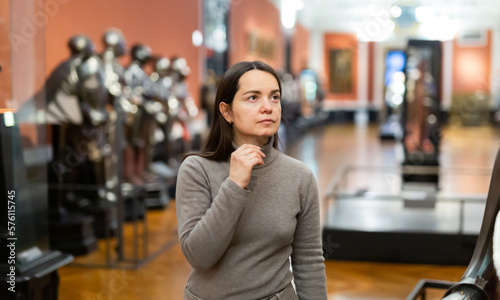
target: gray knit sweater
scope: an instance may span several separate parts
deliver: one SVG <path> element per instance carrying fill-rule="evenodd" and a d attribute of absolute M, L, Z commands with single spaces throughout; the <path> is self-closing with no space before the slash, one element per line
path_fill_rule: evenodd
<path fill-rule="evenodd" d="M 182 250 L 192 267 L 187 287 L 192 294 L 202 299 L 263 299 L 284 289 L 294 279 L 298 296 L 302 299 L 327 299 L 324 264 L 322 252 L 317 185 L 311 171 L 301 162 L 291 158 L 273 148 L 272 141 L 262 149 L 266 155 L 263 166 L 255 166 L 252 171 L 251 182 L 247 188 L 243 189 L 229 179 L 229 162 L 217 162 L 196 156 L 190 156 L 182 164 L 178 174 L 176 201 L 179 237 Z M 289 270 L 289 259 L 291 255 L 293 274 Z"/>

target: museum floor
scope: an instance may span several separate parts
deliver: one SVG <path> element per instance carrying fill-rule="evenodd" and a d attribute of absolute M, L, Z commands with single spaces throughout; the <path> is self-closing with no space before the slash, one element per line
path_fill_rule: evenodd
<path fill-rule="evenodd" d="M 150 262 L 135 271 L 126 271 L 108 268 L 77 267 L 74 263 L 60 269 L 60 300 L 98 300 L 105 299 L 138 300 L 182 299 L 184 286 L 191 268 L 182 254 L 176 236 L 175 203 L 173 200 L 166 209 L 148 211 L 149 238 L 148 247 L 155 249 L 168 244 L 169 249 Z M 302 160 L 311 167 L 317 177 L 321 198 L 324 198 L 334 176 L 346 165 L 368 166 L 397 166 L 397 148 L 394 142 L 390 141 L 379 142 L 377 126 L 359 127 L 352 125 L 331 125 L 310 132 L 286 152 L 290 155 Z M 421 278 L 456 281 L 460 279 L 466 266 L 413 265 L 409 264 L 378 263 L 335 261 L 326 261 L 326 267 L 328 296 L 329 300 L 368 299 L 404 299 Z M 454 127 L 444 129 L 441 148 L 441 164 L 443 168 L 483 169 L 491 169 L 500 142 L 500 129 L 485 127 Z M 98 253 L 76 260 L 81 263 L 91 261 L 104 251 L 104 244 L 101 240 Z M 449 188 L 472 184 L 471 190 L 477 190 L 474 181 L 465 182 L 447 182 Z M 439 299 L 439 291 L 436 291 L 427 299 Z M 125 235 L 133 235 L 133 228 L 125 228 Z M 488 182 L 479 184 L 481 192 L 489 183 L 489 177 Z"/>

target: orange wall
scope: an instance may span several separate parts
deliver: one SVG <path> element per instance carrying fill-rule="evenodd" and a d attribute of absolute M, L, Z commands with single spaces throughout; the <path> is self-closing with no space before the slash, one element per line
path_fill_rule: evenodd
<path fill-rule="evenodd" d="M 56 3 L 66 3 L 59 5 L 59 11 L 50 18 L 46 27 L 46 67 L 47 75 L 62 61 L 69 57 L 69 51 L 66 45 L 69 38 L 76 34 L 82 33 L 88 35 L 94 42 L 98 52 L 102 51 L 101 37 L 106 29 L 112 27 L 119 28 L 124 34 L 128 47 L 138 42 L 146 44 L 151 48 L 154 54 L 162 55 L 170 58 L 173 54 L 183 56 L 191 69 L 191 73 L 188 79 L 190 93 L 198 102 L 200 85 L 199 78 L 200 68 L 199 49 L 192 45 L 192 31 L 203 28 L 199 18 L 200 13 L 199 0 L 167 0 L 163 1 L 149 0 L 136 1 L 110 0 L 60 1 Z M 128 63 L 128 57 L 121 60 L 122 63 Z M 48 4 L 52 0 L 47 0 L 47 10 L 49 9 Z"/>
<path fill-rule="evenodd" d="M 43 2 L 31 0 L 29 1 L 10 1 L 10 31 L 12 39 L 10 44 L 11 50 L 10 54 L 11 72 L 11 95 L 13 102 L 8 106 L 18 110 L 20 115 L 26 116 L 26 112 L 30 112 L 30 107 L 34 109 L 39 109 L 43 107 L 43 103 L 39 103 L 33 100 L 33 96 L 42 88 L 45 82 L 45 52 L 44 45 L 45 39 L 44 22 L 48 19 L 44 10 Z M 29 139 L 32 145 L 38 145 L 46 142 L 45 135 L 45 131 L 36 127 L 38 126 L 25 118 L 19 125 L 21 135 Z"/>
<path fill-rule="evenodd" d="M 357 100 L 357 63 L 358 65 L 357 50 L 358 44 L 356 36 L 352 34 L 334 33 L 326 33 L 324 36 L 324 41 L 325 53 L 324 57 L 325 63 L 325 68 L 327 92 L 326 99 L 324 100 Z M 352 93 L 344 94 L 337 94 L 329 93 L 330 88 L 329 87 L 329 49 L 352 49 L 353 53 L 352 63 L 352 67 L 351 72 L 353 77 L 352 80 Z"/>
<path fill-rule="evenodd" d="M 11 11 L 10 22 L 12 38 L 11 43 L 11 58 L 12 91 L 13 105 L 16 109 L 20 109 L 24 103 L 32 99 L 35 94 L 42 88 L 45 82 L 45 53 L 43 48 L 45 41 L 45 33 L 42 20 L 45 14 L 42 6 L 39 1 L 10 1 Z"/>
<path fill-rule="evenodd" d="M 11 86 L 10 49 L 10 44 L 8 39 L 9 27 L 9 1 L 0 1 L 0 19 L 6 21 L 0 25 L 0 65 L 2 69 L 0 72 L 0 108 L 7 108 L 7 101 L 11 100 L 12 96 L 11 90 Z"/>
<path fill-rule="evenodd" d="M 285 45 L 281 27 L 280 14 L 277 8 L 269 0 L 255 0 L 249 1 L 233 0 L 233 4 L 230 11 L 229 41 L 230 45 L 229 62 L 232 65 L 240 61 L 261 60 L 278 69 L 284 67 L 284 55 Z M 258 36 L 267 40 L 274 40 L 274 58 L 267 59 L 248 53 L 248 34 L 253 31 Z"/>
<path fill-rule="evenodd" d="M 294 75 L 298 75 L 303 69 L 308 67 L 309 51 L 309 45 L 310 35 L 308 30 L 299 24 L 296 24 L 295 31 L 292 41 L 291 56 L 291 70 Z"/>
<path fill-rule="evenodd" d="M 453 45 L 453 70 L 452 93 L 464 93 L 473 92 L 477 90 L 482 90 L 489 91 L 491 78 L 490 79 L 491 59 L 491 45 L 492 35 L 491 31 L 488 31 L 486 45 L 478 47 L 464 47 L 459 45 L 455 39 Z"/>

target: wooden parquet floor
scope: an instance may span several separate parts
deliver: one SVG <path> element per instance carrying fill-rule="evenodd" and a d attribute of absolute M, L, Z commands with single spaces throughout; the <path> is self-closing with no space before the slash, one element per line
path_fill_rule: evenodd
<path fill-rule="evenodd" d="M 102 267 L 94 268 L 77 266 L 73 263 L 60 269 L 60 300 L 149 300 L 182 299 L 184 287 L 190 272 L 190 266 L 182 253 L 176 237 L 175 202 L 173 200 L 167 209 L 148 211 L 149 240 L 148 245 L 150 253 L 170 242 L 172 246 L 155 259 L 136 270 L 127 271 Z M 321 197 L 323 197 L 332 178 L 345 164 L 358 165 L 396 165 L 396 154 L 394 142 L 380 142 L 377 135 L 377 126 L 358 128 L 353 125 L 335 125 L 316 130 L 308 134 L 290 149 L 286 153 L 307 163 L 316 174 Z M 443 266 L 337 261 L 327 261 L 326 265 L 328 296 L 328 300 L 405 299 L 419 280 L 423 278 L 458 281 L 465 270 L 466 266 Z M 491 128 L 464 128 L 459 127 L 444 129 L 441 151 L 441 164 L 445 167 L 482 168 L 491 168 L 500 141 L 500 130 Z M 104 243 L 100 242 L 99 251 L 86 257 L 77 258 L 77 262 L 98 261 L 104 252 Z M 442 291 L 430 292 L 428 299 L 438 299 Z M 130 238 L 133 231 L 130 224 L 125 230 L 126 237 Z"/>

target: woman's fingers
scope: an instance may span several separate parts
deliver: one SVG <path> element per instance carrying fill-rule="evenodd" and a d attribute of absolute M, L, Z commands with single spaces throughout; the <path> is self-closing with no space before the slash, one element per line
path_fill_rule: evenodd
<path fill-rule="evenodd" d="M 241 151 L 249 149 L 260 150 L 260 147 L 255 145 L 249 144 L 243 144 L 242 146 L 238 147 L 237 151 L 238 150 L 243 150 Z"/>
<path fill-rule="evenodd" d="M 252 169 L 255 165 L 263 165 L 265 155 L 258 146 L 247 144 L 240 147 L 231 154 L 230 168 L 230 172 L 229 177 L 235 182 L 243 188 L 246 188 L 250 181 Z"/>
<path fill-rule="evenodd" d="M 251 151 L 253 152 L 244 153 L 240 155 L 236 154 L 233 154 L 231 158 L 231 162 L 233 162 L 237 164 L 242 164 L 246 166 L 251 168 L 252 167 L 256 164 L 263 164 L 264 162 L 263 157 L 263 153 L 259 153 L 256 151 Z"/>
<path fill-rule="evenodd" d="M 261 151 L 260 147 L 254 145 L 248 144 L 244 144 L 235 151 L 236 154 L 240 153 L 243 155 L 249 155 L 256 152 L 257 153 L 262 157 L 265 157 L 265 154 Z"/>
<path fill-rule="evenodd" d="M 264 160 L 263 159 L 259 154 L 255 153 L 251 154 L 253 155 L 248 155 L 247 159 L 248 157 L 249 166 L 253 167 L 254 165 L 259 164 L 257 165 L 262 165 L 264 164 Z"/>

